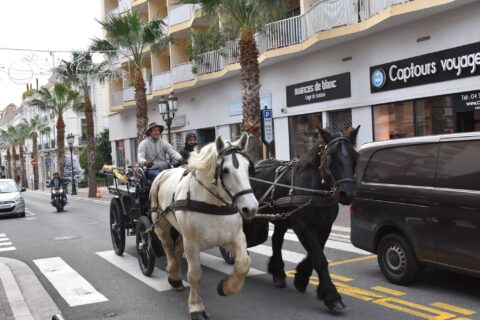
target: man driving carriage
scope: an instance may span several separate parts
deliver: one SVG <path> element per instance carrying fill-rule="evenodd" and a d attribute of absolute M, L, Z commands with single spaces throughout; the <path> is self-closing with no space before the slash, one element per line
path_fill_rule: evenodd
<path fill-rule="evenodd" d="M 147 175 L 148 179 L 153 179 L 163 170 L 168 169 L 170 165 L 167 159 L 167 155 L 176 162 L 180 163 L 184 162 L 182 156 L 168 143 L 162 140 L 160 136 L 164 129 L 165 128 L 152 121 L 149 125 L 146 131 L 146 138 L 139 144 L 138 151 L 138 156 L 137 156 L 139 164 L 148 168 Z"/>

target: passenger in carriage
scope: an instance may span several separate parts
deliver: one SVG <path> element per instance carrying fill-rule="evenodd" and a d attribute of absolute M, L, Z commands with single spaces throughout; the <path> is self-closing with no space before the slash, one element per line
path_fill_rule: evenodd
<path fill-rule="evenodd" d="M 147 171 L 147 178 L 153 179 L 163 170 L 168 169 L 170 165 L 167 159 L 167 155 L 176 162 L 182 163 L 184 161 L 181 155 L 168 143 L 162 140 L 160 136 L 164 129 L 164 127 L 153 122 L 154 123 L 150 123 L 145 133 L 147 137 L 139 144 L 138 151 L 138 162 L 143 166 L 150 168 Z"/>
<path fill-rule="evenodd" d="M 190 153 L 196 150 L 198 145 L 197 142 L 197 138 L 195 133 L 193 132 L 188 132 L 185 139 L 185 146 L 180 152 L 181 156 L 186 160 L 188 160 Z"/>

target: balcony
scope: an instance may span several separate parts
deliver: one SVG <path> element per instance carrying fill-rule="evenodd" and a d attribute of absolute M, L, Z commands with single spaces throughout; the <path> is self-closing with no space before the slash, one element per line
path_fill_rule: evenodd
<path fill-rule="evenodd" d="M 177 83 L 190 80 L 195 79 L 195 75 L 192 70 L 193 64 L 192 62 L 189 62 L 181 64 L 172 67 L 172 73 L 173 83 Z"/>
<path fill-rule="evenodd" d="M 152 85 L 153 87 L 153 91 L 154 91 L 171 87 L 172 82 L 171 73 L 172 72 L 169 71 L 165 72 L 153 75 Z"/>
<path fill-rule="evenodd" d="M 124 102 L 131 101 L 135 99 L 135 88 L 132 86 L 128 87 L 123 89 L 123 100 Z"/>
<path fill-rule="evenodd" d="M 171 9 L 169 12 L 168 19 L 168 24 L 169 26 L 173 26 L 184 22 L 189 21 L 192 19 L 197 5 L 193 4 L 186 4 L 184 5 L 180 5 Z"/>
<path fill-rule="evenodd" d="M 385 9 L 394 5 L 408 2 L 413 0 L 366 0 L 353 2 L 350 0 L 339 0 L 337 1 L 319 1 L 305 13 L 301 15 L 267 24 L 263 32 L 255 35 L 256 41 L 260 55 L 269 50 L 285 47 L 301 43 L 319 32 L 329 30 L 333 28 L 354 24 L 367 19 L 377 14 Z M 219 71 L 223 69 L 229 64 L 238 62 L 239 53 L 238 40 L 236 41 L 227 43 L 226 47 L 218 50 L 202 54 L 195 58 L 197 73 L 202 74 Z"/>

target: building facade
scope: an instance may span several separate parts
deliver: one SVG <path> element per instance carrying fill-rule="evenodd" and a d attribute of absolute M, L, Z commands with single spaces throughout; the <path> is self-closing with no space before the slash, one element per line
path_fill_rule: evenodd
<path fill-rule="evenodd" d="M 274 154 L 276 158 L 286 160 L 306 153 L 318 139 L 318 126 L 337 132 L 345 127 L 362 125 L 357 140 L 358 146 L 367 142 L 404 137 L 480 130 L 480 9 L 480 3 L 476 1 L 435 0 L 389 1 L 370 0 L 358 1 L 300 1 L 291 5 L 301 14 L 266 26 L 266 32 L 256 36 L 260 56 L 261 108 L 272 109 L 274 128 Z M 149 121 L 162 122 L 157 105 L 158 98 L 173 91 L 178 98 L 178 112 L 172 129 L 174 145 L 180 149 L 185 132 L 196 131 L 202 143 L 210 142 L 217 135 L 234 140 L 241 131 L 242 112 L 239 67 L 234 44 L 219 52 L 205 53 L 202 58 L 208 64 L 196 65 L 197 73 L 192 72 L 193 61 L 182 61 L 178 43 L 158 58 L 163 62 L 157 64 L 155 53 L 150 56 L 150 70 L 145 70 L 146 75 L 151 74 L 152 84 L 149 88 Z M 111 137 L 115 163 L 120 166 L 130 164 L 135 160 L 136 132 L 134 101 L 130 100 L 128 82 L 124 81 L 106 86 L 110 109 Z M 155 8 L 162 7 L 173 37 L 190 28 L 200 28 L 203 18 L 195 6 L 173 5 L 166 1 L 147 1 L 147 17 L 155 17 Z M 185 13 L 186 21 L 178 23 L 177 15 L 180 10 Z M 139 10 L 142 1 L 134 1 L 132 9 Z"/>

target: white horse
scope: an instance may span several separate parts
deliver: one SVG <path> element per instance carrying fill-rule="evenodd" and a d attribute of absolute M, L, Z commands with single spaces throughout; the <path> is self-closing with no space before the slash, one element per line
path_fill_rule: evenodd
<path fill-rule="evenodd" d="M 150 193 L 151 207 L 159 210 L 151 214 L 155 232 L 160 239 L 166 253 L 168 280 L 174 290 L 179 291 L 183 290 L 181 270 L 181 259 L 184 251 L 188 266 L 188 280 L 190 284 L 189 309 L 192 320 L 203 320 L 208 318 L 199 291 L 201 276 L 200 251 L 220 246 L 225 248 L 235 256 L 234 272 L 220 282 L 217 289 L 218 294 L 224 296 L 238 293 L 242 288 L 251 264 L 247 251 L 246 239 L 242 227 L 242 218 L 249 219 L 254 217 L 258 209 L 258 203 L 251 189 L 249 175 L 254 169 L 253 164 L 248 157 L 241 152 L 247 145 L 247 136 L 245 132 L 238 141 L 231 143 L 218 137 L 215 142 L 203 147 L 200 152 L 192 153 L 188 161 L 187 170 L 180 168 L 168 170 L 154 180 Z M 171 236 L 171 227 L 178 230 L 181 235 L 175 242 Z"/>

